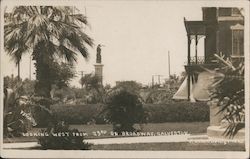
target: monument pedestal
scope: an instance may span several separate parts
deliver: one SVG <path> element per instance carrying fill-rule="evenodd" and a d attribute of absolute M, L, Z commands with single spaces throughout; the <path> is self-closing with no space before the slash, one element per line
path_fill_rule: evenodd
<path fill-rule="evenodd" d="M 220 138 L 229 138 L 229 137 L 224 135 L 223 133 L 224 133 L 227 127 L 227 123 L 222 121 L 223 115 L 223 113 L 221 113 L 217 114 L 220 109 L 219 108 L 216 104 L 218 104 L 214 101 L 212 101 L 208 103 L 210 107 L 210 125 L 207 129 L 207 134 L 209 137 Z M 244 139 L 245 137 L 245 129 L 241 129 L 234 137 L 234 139 Z"/>
<path fill-rule="evenodd" d="M 101 85 L 102 84 L 103 84 L 102 80 L 103 82 L 103 67 L 104 65 L 100 63 L 96 63 L 95 65 L 94 63 L 95 70 L 95 74 L 98 78 L 99 77 Z"/>

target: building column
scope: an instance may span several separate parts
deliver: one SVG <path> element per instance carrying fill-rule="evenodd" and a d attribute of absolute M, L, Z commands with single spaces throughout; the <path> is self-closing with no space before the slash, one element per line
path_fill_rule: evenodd
<path fill-rule="evenodd" d="M 188 76 L 187 81 L 188 85 L 187 83 L 188 91 L 188 102 L 190 99 L 190 89 L 191 91 L 190 86 L 190 57 L 191 59 L 190 54 L 190 50 L 191 52 L 190 48 L 191 42 L 190 35 L 187 36 L 188 40 L 188 57 L 186 58 L 188 58 L 187 73 Z"/>
<path fill-rule="evenodd" d="M 195 35 L 195 63 L 197 64 L 198 63 L 197 50 L 198 41 L 198 37 L 197 36 L 199 35 Z"/>

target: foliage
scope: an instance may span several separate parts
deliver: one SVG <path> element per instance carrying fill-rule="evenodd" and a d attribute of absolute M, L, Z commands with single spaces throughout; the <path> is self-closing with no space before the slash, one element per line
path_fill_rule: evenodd
<path fill-rule="evenodd" d="M 14 105 L 10 107 L 8 107 L 8 111 L 7 112 L 4 116 L 4 136 L 10 137 L 21 136 L 21 133 L 26 132 L 27 132 L 27 120 L 23 117 L 21 112 L 24 110 L 23 106 L 20 106 L 20 99 L 16 99 Z"/>
<path fill-rule="evenodd" d="M 38 142 L 42 147 L 42 149 L 52 149 L 75 150 L 85 150 L 90 149 L 91 144 L 85 143 L 84 140 L 84 136 L 77 136 L 76 133 L 83 133 L 81 132 L 80 132 L 76 129 L 69 129 L 68 125 L 63 122 L 57 122 L 56 124 L 52 125 L 51 125 L 45 130 L 43 130 L 40 132 L 48 135 L 38 137 Z M 63 134 L 61 133 L 67 133 L 62 136 L 59 134 Z"/>
<path fill-rule="evenodd" d="M 22 90 L 21 94 L 23 95 L 30 96 L 34 94 L 35 92 L 34 93 L 35 89 L 34 91 L 35 83 L 35 82 L 36 81 L 32 80 L 26 78 L 23 82 L 22 80 Z"/>
<path fill-rule="evenodd" d="M 75 96 L 75 105 L 84 104 L 88 103 L 88 100 L 87 102 L 88 98 L 87 99 L 89 92 L 90 91 L 85 90 L 87 89 L 76 88 L 75 87 L 71 88 L 72 91 Z"/>
<path fill-rule="evenodd" d="M 145 115 L 144 111 L 143 106 L 137 95 L 130 92 L 124 89 L 123 89 L 112 94 L 109 98 L 107 102 L 106 113 L 107 111 L 106 117 L 113 125 L 113 129 L 119 133 L 123 131 L 128 131 L 132 132 L 137 130 L 132 126 L 136 123 L 141 123 L 145 122 Z"/>
<path fill-rule="evenodd" d="M 160 88 L 162 89 L 156 88 L 148 88 L 148 89 L 144 91 L 146 92 L 143 98 L 145 103 L 158 104 L 164 104 L 171 103 L 173 102 L 172 98 L 174 94 L 177 91 L 174 89 L 170 88 L 166 89 L 168 88 Z"/>
<path fill-rule="evenodd" d="M 31 125 L 31 124 L 35 127 L 36 123 L 32 115 L 31 107 L 29 103 L 29 98 L 26 96 L 21 96 L 22 91 L 19 90 L 22 90 L 23 83 L 18 83 L 13 89 L 7 88 L 4 89 L 4 111 L 3 115 L 4 123 L 4 136 L 11 137 L 16 136 L 20 136 L 22 132 L 26 132 L 29 127 L 30 129 Z"/>
<path fill-rule="evenodd" d="M 52 100 L 59 104 L 75 104 L 76 102 L 76 96 L 75 91 L 71 88 L 67 86 L 62 86 L 62 84 L 59 88 L 57 85 L 52 85 L 52 89 L 50 93 Z"/>
<path fill-rule="evenodd" d="M 54 81 L 50 79 L 53 74 L 48 70 L 51 70 L 56 58 L 64 59 L 70 63 L 74 63 L 77 59 L 76 55 L 79 53 L 86 58 L 88 57 L 88 52 L 86 46 L 92 46 L 93 44 L 92 39 L 82 31 L 82 25 L 88 25 L 87 18 L 81 14 L 76 14 L 77 9 L 73 7 L 37 6 L 20 6 L 14 7 L 13 11 L 6 18 L 6 22 L 4 26 L 4 47 L 6 52 L 13 58 L 16 63 L 19 63 L 23 54 L 28 52 L 32 53 L 33 60 L 35 60 L 36 75 L 37 81 L 35 89 L 36 94 L 39 96 L 49 97 L 49 93 L 51 89 L 51 86 Z"/>
<path fill-rule="evenodd" d="M 35 81 L 31 80 L 26 78 L 25 80 L 20 79 L 19 81 L 18 78 L 19 77 L 15 77 L 12 75 L 11 77 L 7 76 L 4 77 L 4 88 L 8 88 L 14 90 L 15 90 L 16 94 L 17 92 L 19 96 L 30 96 L 34 94 L 34 91 Z"/>
<path fill-rule="evenodd" d="M 49 98 L 41 97 L 37 96 L 33 96 L 30 98 L 32 105 L 32 111 L 34 118 L 37 123 L 36 127 L 42 127 L 47 126 L 53 119 L 54 121 L 53 117 L 52 110 L 51 112 L 50 107 L 54 102 Z"/>
<path fill-rule="evenodd" d="M 64 86 L 68 86 L 71 79 L 75 77 L 75 73 L 74 66 L 72 64 L 61 62 L 59 65 L 57 62 L 53 62 L 52 65 L 51 69 L 49 71 L 51 72 L 51 76 L 50 77 L 54 83 L 55 84 L 60 88 Z"/>
<path fill-rule="evenodd" d="M 71 88 L 74 93 L 76 97 L 77 98 L 81 98 L 85 96 L 86 96 L 87 92 L 85 89 L 77 88 L 78 87 L 73 87 Z"/>
<path fill-rule="evenodd" d="M 118 90 L 122 89 L 132 93 L 139 94 L 141 87 L 142 89 L 142 84 L 139 83 L 135 81 L 119 81 L 115 83 L 117 84 L 116 85 L 113 89 L 113 90 L 118 89 Z"/>
<path fill-rule="evenodd" d="M 145 88 L 140 90 L 140 95 L 145 103 L 154 104 L 166 104 L 175 102 L 172 99 L 173 96 L 176 92 L 180 86 L 183 81 L 183 74 L 180 76 L 173 74 L 167 79 L 166 79 L 164 84 L 162 85 L 164 86 L 157 85 L 153 85 L 153 86 L 149 88 Z"/>
<path fill-rule="evenodd" d="M 105 90 L 107 91 L 111 90 L 111 85 L 110 84 L 106 84 L 104 87 Z"/>
<path fill-rule="evenodd" d="M 178 86 L 180 83 L 181 77 L 179 77 L 175 74 L 171 75 L 169 77 L 165 82 L 165 85 L 169 85 L 171 87 L 178 87 Z"/>
<path fill-rule="evenodd" d="M 215 83 L 214 82 L 214 86 L 211 90 L 212 96 L 211 94 L 211 99 L 217 101 L 217 106 L 221 107 L 218 113 L 222 113 L 224 116 L 222 120 L 226 121 L 228 122 L 228 126 L 224 134 L 230 137 L 234 137 L 239 130 L 245 127 L 245 100 L 244 77 L 244 61 L 239 61 L 235 62 L 232 60 L 228 59 L 224 59 L 223 55 L 220 56 L 216 55 L 216 56 L 220 63 L 220 67 L 216 69 L 216 72 L 220 74 L 221 78 L 217 79 Z"/>
<path fill-rule="evenodd" d="M 103 103 L 105 99 L 106 92 L 101 83 L 99 77 L 93 74 L 85 74 L 79 81 L 82 86 L 86 86 L 83 88 L 89 93 L 86 96 L 86 102 L 89 104 Z"/>
<path fill-rule="evenodd" d="M 18 84 L 20 80 L 18 80 L 18 77 L 14 77 L 13 73 L 10 78 L 10 76 L 5 76 L 4 79 L 4 88 L 9 88 L 14 89 Z"/>
<path fill-rule="evenodd" d="M 80 79 L 79 83 L 83 86 L 86 86 L 84 87 L 88 90 L 92 88 L 97 89 L 101 86 L 100 85 L 99 78 L 93 74 L 89 73 L 91 74 L 86 74 Z"/>

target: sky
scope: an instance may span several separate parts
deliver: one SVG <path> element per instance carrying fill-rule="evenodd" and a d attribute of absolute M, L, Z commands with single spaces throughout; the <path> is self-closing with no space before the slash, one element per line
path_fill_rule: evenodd
<path fill-rule="evenodd" d="M 84 71 L 84 74 L 94 72 L 94 67 L 96 55 L 96 47 L 99 43 L 106 45 L 102 49 L 102 63 L 104 64 L 103 73 L 103 83 L 114 85 L 116 81 L 134 80 L 143 84 L 150 84 L 152 80 L 152 75 L 162 75 L 161 81 L 168 77 L 168 50 L 170 53 L 170 73 L 178 75 L 184 71 L 184 67 L 187 57 L 187 38 L 184 23 L 184 16 L 188 20 L 202 20 L 202 7 L 208 4 L 194 1 L 169 1 L 89 1 L 82 1 L 76 6 L 82 13 L 87 15 L 90 27 L 84 29 L 94 41 L 95 46 L 89 49 L 90 58 L 87 61 L 79 55 L 77 64 L 75 66 L 78 76 L 70 82 L 72 86 L 80 87 L 79 81 L 80 77 L 80 71 Z M 3 75 L 17 74 L 17 69 L 14 63 L 5 53 L 2 57 L 2 71 Z M 21 78 L 29 78 L 29 54 L 23 57 L 21 64 Z M 198 49 L 198 55 L 204 56 L 204 38 L 199 40 Z M 35 79 L 33 61 L 31 69 L 32 79 Z M 191 51 L 194 56 L 194 45 L 192 42 Z M 156 76 L 154 80 L 158 80 Z"/>

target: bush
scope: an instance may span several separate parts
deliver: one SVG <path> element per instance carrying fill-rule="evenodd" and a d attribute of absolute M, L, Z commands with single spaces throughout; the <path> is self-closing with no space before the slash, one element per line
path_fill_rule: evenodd
<path fill-rule="evenodd" d="M 106 117 L 113 125 L 113 130 L 119 133 L 123 131 L 130 131 L 128 132 L 136 131 L 134 127 L 132 126 L 136 123 L 143 123 L 145 118 L 145 116 L 143 106 L 137 95 L 128 91 L 124 89 L 117 92 L 112 95 L 108 100 L 106 109 L 107 111 Z"/>
<path fill-rule="evenodd" d="M 40 132 L 47 135 L 38 137 L 38 142 L 42 147 L 42 149 L 61 149 L 65 150 L 67 149 L 74 150 L 78 149 L 79 150 L 83 150 L 90 149 L 91 144 L 86 143 L 82 140 L 84 140 L 84 136 L 78 135 L 80 136 L 74 135 L 77 133 L 83 133 L 81 132 L 80 132 L 76 129 L 72 129 L 72 130 L 68 128 L 68 125 L 65 125 L 64 122 L 58 122 L 58 123 L 54 125 L 51 128 L 50 126 L 46 129 L 48 130 L 43 130 Z M 60 136 L 56 136 L 60 134 L 62 135 Z M 64 133 L 64 135 L 61 134 Z"/>

